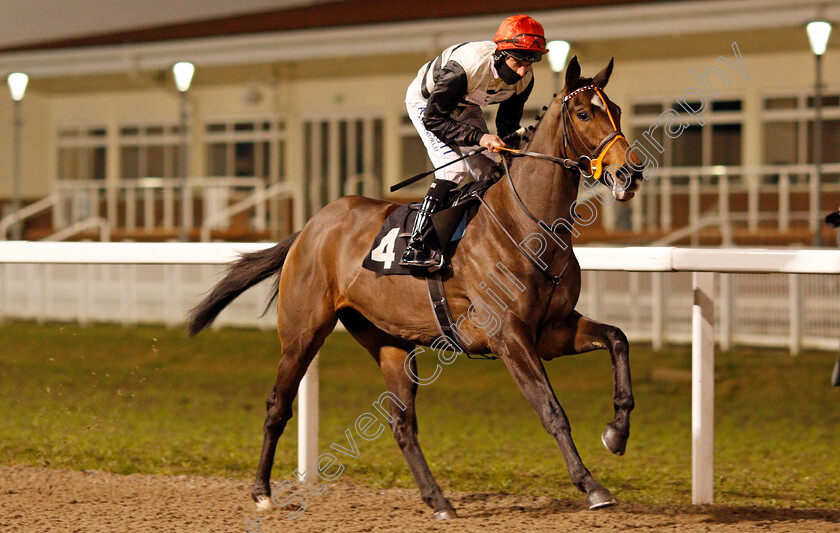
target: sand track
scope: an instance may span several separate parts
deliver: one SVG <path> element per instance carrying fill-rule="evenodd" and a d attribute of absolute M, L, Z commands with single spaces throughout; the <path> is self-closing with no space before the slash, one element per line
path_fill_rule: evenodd
<path fill-rule="evenodd" d="M 431 511 L 421 503 L 416 490 L 402 489 L 379 490 L 346 483 L 329 485 L 325 493 L 311 498 L 307 510 L 294 520 L 288 520 L 284 511 L 278 509 L 258 514 L 248 495 L 251 484 L 229 479 L 186 476 L 131 475 L 126 476 L 96 471 L 83 472 L 19 466 L 0 467 L 0 532 L 249 532 L 245 520 L 256 523 L 261 533 L 288 532 L 462 532 L 473 533 L 626 531 L 645 532 L 731 532 L 764 531 L 794 533 L 840 532 L 840 510 L 730 508 L 719 506 L 697 508 L 673 506 L 661 507 L 637 504 L 625 504 L 612 509 L 594 512 L 585 510 L 582 502 L 498 493 L 446 493 L 462 518 L 445 522 L 430 521 Z"/>

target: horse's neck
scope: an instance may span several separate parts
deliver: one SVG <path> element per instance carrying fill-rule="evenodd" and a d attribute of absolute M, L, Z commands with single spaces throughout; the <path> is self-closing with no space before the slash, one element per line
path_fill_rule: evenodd
<path fill-rule="evenodd" d="M 551 161 L 529 157 L 522 157 L 515 160 L 510 169 L 510 178 L 523 203 L 534 217 L 542 221 L 549 226 L 556 225 L 564 220 L 570 225 L 573 221 L 573 203 L 576 199 L 579 180 L 577 173 Z M 525 150 L 559 157 L 562 156 L 562 117 L 558 105 L 553 105 L 545 114 Z M 517 223 L 524 224 L 525 228 L 531 228 L 534 224 L 525 213 L 514 197 L 509 184 L 500 183 L 496 186 L 505 191 L 504 198 L 500 198 L 504 210 L 515 218 Z"/>

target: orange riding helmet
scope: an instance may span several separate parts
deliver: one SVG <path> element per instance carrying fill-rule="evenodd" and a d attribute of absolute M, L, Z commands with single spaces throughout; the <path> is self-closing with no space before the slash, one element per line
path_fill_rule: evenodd
<path fill-rule="evenodd" d="M 501 51 L 519 59 L 532 62 L 539 61 L 547 51 L 545 36 L 542 25 L 532 18 L 526 15 L 516 15 L 507 18 L 501 23 L 493 39 L 497 46 L 497 50 Z"/>

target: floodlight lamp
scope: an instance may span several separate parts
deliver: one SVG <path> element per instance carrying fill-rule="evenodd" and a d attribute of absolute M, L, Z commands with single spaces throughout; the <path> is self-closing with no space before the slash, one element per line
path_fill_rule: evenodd
<path fill-rule="evenodd" d="M 562 71 L 565 67 L 566 60 L 570 50 L 570 43 L 562 40 L 554 40 L 547 43 L 548 53 L 548 59 L 551 70 L 557 73 Z"/>
<path fill-rule="evenodd" d="M 820 56 L 824 54 L 827 48 L 827 45 L 832 28 L 832 26 L 829 22 L 823 21 L 814 21 L 807 24 L 806 29 L 812 51 L 815 55 Z"/>
<path fill-rule="evenodd" d="M 195 70 L 195 66 L 191 63 L 187 62 L 178 62 L 173 67 L 173 73 L 177 89 L 181 92 L 185 92 L 189 90 Z"/>
<path fill-rule="evenodd" d="M 17 102 L 21 101 L 23 99 L 28 82 L 28 76 L 23 73 L 17 72 L 11 74 L 7 77 L 7 81 L 11 94 L 12 99 Z"/>

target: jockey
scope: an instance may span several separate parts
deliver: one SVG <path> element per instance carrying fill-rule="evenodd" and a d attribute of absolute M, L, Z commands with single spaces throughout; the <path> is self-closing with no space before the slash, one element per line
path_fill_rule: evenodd
<path fill-rule="evenodd" d="M 506 145 L 502 138 L 507 137 L 518 145 L 515 132 L 519 129 L 524 107 L 534 84 L 532 64 L 540 60 L 547 51 L 544 30 L 538 22 L 525 14 L 507 17 L 498 28 L 493 41 L 470 42 L 449 47 L 439 56 L 422 67 L 407 90 L 406 103 L 409 117 L 420 135 L 433 165 L 438 167 L 460 157 L 479 146 L 493 152 Z M 495 163 L 492 155 L 485 152 L 435 171 L 435 178 L 421 205 L 405 252 L 399 264 L 405 266 L 428 267 L 436 264 L 422 240 L 431 216 L 445 201 L 450 190 L 459 184 L 469 172 L 478 180 L 489 174 Z M 497 135 L 491 134 L 482 116 L 481 107 L 500 103 L 496 119 Z"/>

